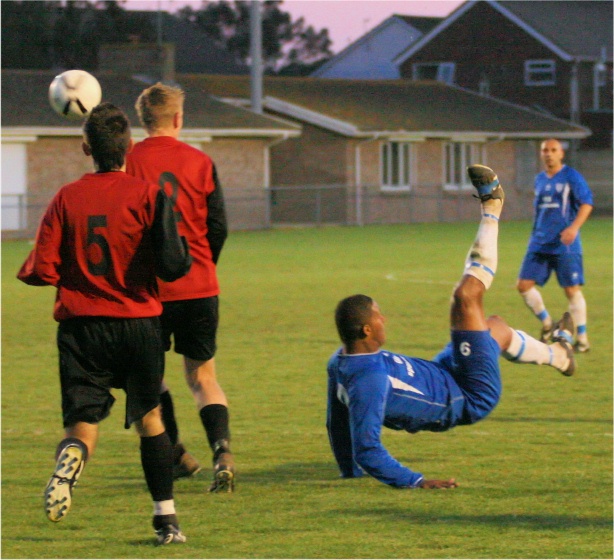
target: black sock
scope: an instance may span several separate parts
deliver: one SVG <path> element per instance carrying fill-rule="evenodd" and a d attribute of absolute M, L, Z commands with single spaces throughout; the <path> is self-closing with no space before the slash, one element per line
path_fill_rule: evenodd
<path fill-rule="evenodd" d="M 141 437 L 141 460 L 142 466 L 149 491 L 152 497 L 153 501 L 163 501 L 173 499 L 173 452 L 170 440 L 166 432 L 152 437 Z"/>
<path fill-rule="evenodd" d="M 178 428 L 175 416 L 173 401 L 169 390 L 167 390 L 160 394 L 160 401 L 163 421 L 170 440 L 172 445 L 176 445 L 179 441 Z"/>
<path fill-rule="evenodd" d="M 203 407 L 199 412 L 201 420 L 207 436 L 210 447 L 214 452 L 216 449 L 216 443 L 222 440 L 226 441 L 226 448 L 230 439 L 229 422 L 229 414 L 228 409 L 225 405 L 219 404 L 213 404 Z"/>
<path fill-rule="evenodd" d="M 81 440 L 77 438 L 73 437 L 68 437 L 62 440 L 61 440 L 57 447 L 55 457 L 57 461 L 61 452 L 66 446 L 71 445 L 75 445 L 81 448 L 83 456 L 83 460 L 87 462 L 88 456 L 88 449 L 86 444 Z"/>
<path fill-rule="evenodd" d="M 153 526 L 155 530 L 160 529 L 167 525 L 173 525 L 178 528 L 178 522 L 176 514 L 171 514 L 169 515 L 154 515 L 153 520 Z"/>

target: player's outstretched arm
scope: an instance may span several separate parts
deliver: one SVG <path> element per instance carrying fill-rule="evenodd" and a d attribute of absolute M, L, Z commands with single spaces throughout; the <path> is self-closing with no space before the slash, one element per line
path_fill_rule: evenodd
<path fill-rule="evenodd" d="M 420 488 L 429 489 L 441 489 L 454 488 L 459 487 L 454 478 L 447 480 L 423 480 L 419 485 Z"/>

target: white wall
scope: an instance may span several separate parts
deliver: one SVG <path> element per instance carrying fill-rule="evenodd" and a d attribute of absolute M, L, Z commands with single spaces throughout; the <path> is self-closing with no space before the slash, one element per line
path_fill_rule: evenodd
<path fill-rule="evenodd" d="M 0 186 L 1 194 L 1 227 L 3 231 L 24 229 L 26 222 L 25 205 L 27 201 L 25 197 L 27 186 L 26 143 L 8 143 L 2 142 L 1 147 L 1 182 Z"/>

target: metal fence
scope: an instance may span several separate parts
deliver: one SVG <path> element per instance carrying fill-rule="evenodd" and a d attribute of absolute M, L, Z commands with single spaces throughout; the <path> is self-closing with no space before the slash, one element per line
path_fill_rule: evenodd
<path fill-rule="evenodd" d="M 225 190 L 226 207 L 231 230 L 262 229 L 281 226 L 358 225 L 429 222 L 449 222 L 474 220 L 476 216 L 475 200 L 465 191 L 448 191 L 434 187 L 427 192 L 382 190 L 379 186 L 364 186 L 360 188 L 337 184 L 245 189 L 229 188 Z M 21 239 L 33 237 L 51 195 L 35 197 L 31 195 L 2 194 L 2 239 Z M 511 188 L 506 188 L 508 199 L 506 219 L 528 219 L 531 214 L 533 192 L 528 190 L 521 191 Z M 606 215 L 612 213 L 612 196 L 596 200 L 596 213 Z M 610 182 L 607 191 L 611 194 L 612 186 Z"/>

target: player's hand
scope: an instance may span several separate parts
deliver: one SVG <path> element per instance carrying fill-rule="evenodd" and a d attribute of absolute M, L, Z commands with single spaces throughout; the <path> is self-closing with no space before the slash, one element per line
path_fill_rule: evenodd
<path fill-rule="evenodd" d="M 565 245 L 571 245 L 575 240 L 578 234 L 578 230 L 572 227 L 568 227 L 561 232 L 560 237 L 561 242 Z"/>
<path fill-rule="evenodd" d="M 423 480 L 419 487 L 426 489 L 440 489 L 455 488 L 459 486 L 453 478 L 448 480 Z"/>

